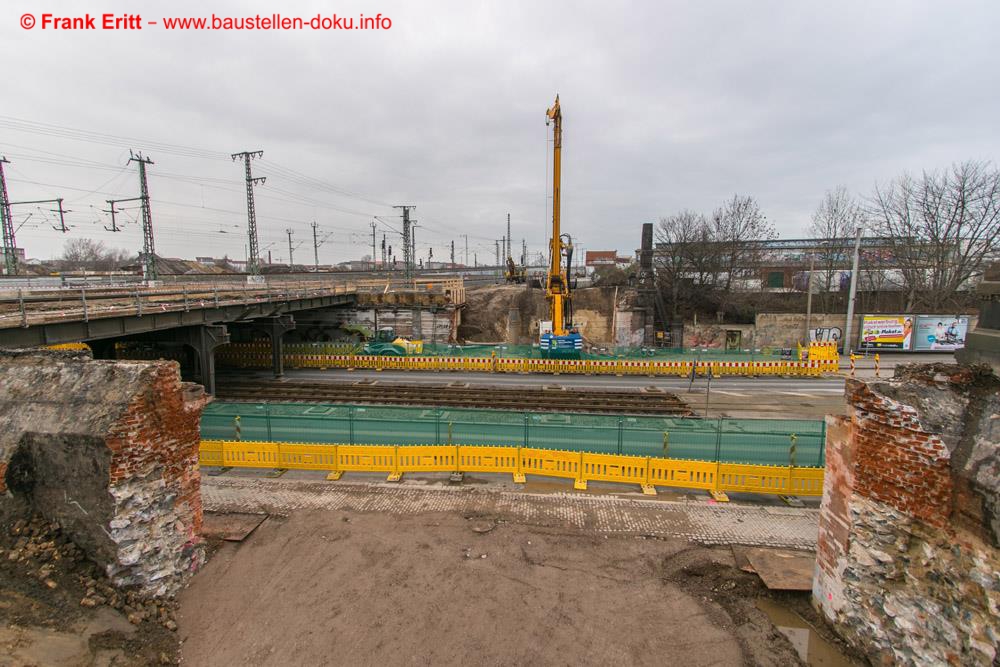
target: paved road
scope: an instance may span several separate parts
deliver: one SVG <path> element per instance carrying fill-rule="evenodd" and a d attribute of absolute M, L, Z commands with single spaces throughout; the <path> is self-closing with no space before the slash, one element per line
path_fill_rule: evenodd
<path fill-rule="evenodd" d="M 448 486 L 430 476 L 407 475 L 403 484 L 327 482 L 314 476 L 286 474 L 282 479 L 256 479 L 257 470 L 232 471 L 220 477 L 202 476 L 202 497 L 206 511 L 286 514 L 299 509 L 346 509 L 406 514 L 434 511 L 460 511 L 470 515 L 507 515 L 537 525 L 570 525 L 606 533 L 683 537 L 704 544 L 734 544 L 815 549 L 819 509 L 714 503 L 704 494 L 672 494 L 688 500 L 646 500 L 634 489 L 624 486 L 592 483 L 593 491 L 573 493 L 571 483 L 558 485 L 530 482 L 523 491 L 514 491 L 509 484 L 490 482 L 473 486 Z M 546 493 L 531 493 L 534 484 Z"/>

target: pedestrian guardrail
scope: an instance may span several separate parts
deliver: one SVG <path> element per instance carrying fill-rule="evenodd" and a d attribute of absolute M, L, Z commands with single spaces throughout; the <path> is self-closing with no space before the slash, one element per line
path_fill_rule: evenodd
<path fill-rule="evenodd" d="M 346 472 L 373 472 L 387 474 L 387 481 L 398 481 L 406 473 L 434 472 L 453 473 L 510 473 L 516 483 L 525 483 L 527 474 L 570 479 L 576 489 L 585 490 L 589 481 L 612 482 L 639 485 L 645 495 L 656 495 L 656 486 L 704 490 L 720 501 L 728 500 L 726 492 L 811 496 L 822 496 L 824 468 L 756 465 L 511 447 L 475 445 L 368 445 L 291 443 L 221 440 L 201 440 L 199 461 L 204 466 L 294 469 L 326 471 L 328 480 L 338 480 Z"/>

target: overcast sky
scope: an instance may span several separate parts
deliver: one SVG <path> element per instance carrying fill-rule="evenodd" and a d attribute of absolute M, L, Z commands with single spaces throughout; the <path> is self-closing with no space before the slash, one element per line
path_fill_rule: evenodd
<path fill-rule="evenodd" d="M 510 212 L 514 238 L 540 251 L 548 239 L 551 136 L 543 114 L 559 92 L 564 110 L 563 227 L 584 249 L 635 250 L 642 223 L 687 208 L 708 212 L 734 193 L 754 195 L 782 238 L 802 236 L 823 193 L 841 183 L 858 195 L 905 170 L 931 169 L 968 158 L 994 160 L 1000 147 L 997 32 L 1000 2 L 653 2 L 632 4 L 572 2 L 172 2 L 93 0 L 27 2 L 6 0 L 0 13 L 4 90 L 0 107 L 0 142 L 11 200 L 66 198 L 68 234 L 51 229 L 58 219 L 43 206 L 14 206 L 18 243 L 32 257 L 56 257 L 68 237 L 91 237 L 135 251 L 143 242 L 135 204 L 122 204 L 124 231 L 112 234 L 105 199 L 138 197 L 136 165 L 126 166 L 130 148 L 152 157 L 149 179 L 157 253 L 164 256 L 245 256 L 246 204 L 242 166 L 228 159 L 233 151 L 264 150 L 254 174 L 269 177 L 256 192 L 262 254 L 288 260 L 286 228 L 292 228 L 296 262 L 312 261 L 311 221 L 319 224 L 321 263 L 369 255 L 371 221 L 379 215 L 378 234 L 399 249 L 397 204 L 416 204 L 418 257 L 445 259 L 451 239 L 462 262 L 467 233 L 471 253 L 490 258 Z M 167 32 L 161 25 L 166 16 L 207 16 L 215 15 L 387 15 L 393 27 L 382 31 Z M 161 24 L 133 32 L 41 30 L 41 13 L 80 15 L 134 12 Z M 22 30 L 18 19 L 28 11 L 39 21 L 33 30 Z"/>

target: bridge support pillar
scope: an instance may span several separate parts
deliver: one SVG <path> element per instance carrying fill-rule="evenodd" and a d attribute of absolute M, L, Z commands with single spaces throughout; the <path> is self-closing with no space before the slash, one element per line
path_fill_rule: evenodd
<path fill-rule="evenodd" d="M 255 320 L 254 328 L 264 331 L 269 335 L 271 341 L 272 363 L 272 370 L 276 378 L 283 376 L 283 335 L 287 332 L 295 329 L 296 325 L 292 315 L 279 315 L 277 316 Z"/>
<path fill-rule="evenodd" d="M 199 369 L 201 376 L 201 382 L 208 394 L 215 395 L 215 372 L 214 351 L 216 347 L 229 343 L 229 334 L 225 325 L 204 325 L 184 329 L 188 338 L 184 342 L 194 348 L 197 356 Z"/>

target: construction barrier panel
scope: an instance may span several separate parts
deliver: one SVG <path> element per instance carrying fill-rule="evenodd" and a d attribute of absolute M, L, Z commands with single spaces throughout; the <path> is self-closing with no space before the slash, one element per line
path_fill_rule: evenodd
<path fill-rule="evenodd" d="M 283 443 L 225 440 L 202 440 L 199 464 L 209 466 L 319 470 L 328 472 L 328 479 L 338 479 L 346 472 L 385 472 L 389 481 L 398 481 L 406 472 L 481 473 L 511 473 L 517 482 L 524 482 L 526 474 L 571 479 L 576 489 L 586 489 L 589 481 L 613 482 L 639 485 L 645 494 L 656 494 L 655 486 L 704 490 L 720 500 L 726 500 L 726 492 L 810 496 L 822 496 L 823 468 L 766 466 L 716 463 L 678 459 L 478 445 L 448 445 L 422 446 Z"/>
<path fill-rule="evenodd" d="M 500 356 L 481 357 L 471 356 L 416 356 L 368 355 L 352 353 L 326 353 L 322 344 L 292 344 L 285 346 L 284 363 L 290 368 L 352 368 L 386 370 L 499 372 L 505 373 L 590 374 L 669 376 L 688 377 L 693 372 L 698 376 L 777 376 L 812 377 L 839 371 L 839 356 L 829 356 L 836 346 L 823 345 L 815 355 L 811 344 L 807 360 L 695 360 L 668 361 L 648 358 L 596 359 L 547 359 Z M 257 343 L 235 343 L 219 347 L 215 353 L 218 365 L 240 368 L 269 368 L 271 364 L 270 346 Z"/>
<path fill-rule="evenodd" d="M 790 464 L 823 467 L 825 460 L 825 421 L 817 420 L 748 419 L 537 412 L 483 409 L 307 403 L 265 403 L 214 401 L 203 409 L 200 434 L 207 440 L 251 440 L 294 443 L 331 443 L 386 445 L 443 445 L 456 442 L 473 442 L 483 445 L 657 457 L 667 454 L 671 458 L 701 461 L 785 466 Z"/>

